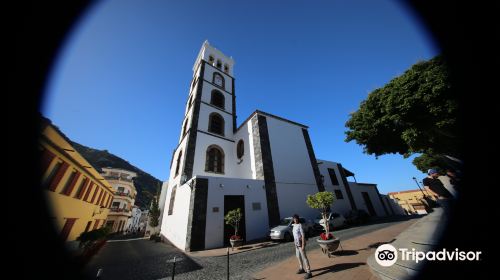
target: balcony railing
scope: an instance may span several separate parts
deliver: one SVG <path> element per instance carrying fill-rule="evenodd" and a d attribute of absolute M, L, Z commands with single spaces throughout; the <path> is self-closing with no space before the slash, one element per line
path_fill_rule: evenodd
<path fill-rule="evenodd" d="M 131 212 L 130 210 L 122 208 L 113 207 L 109 209 L 111 210 L 109 211 L 114 212 L 120 213 L 124 212 L 122 213 L 127 213 Z"/>
<path fill-rule="evenodd" d="M 122 192 L 115 192 L 115 195 L 120 196 L 128 197 L 132 199 L 135 199 L 135 196 L 131 195 L 130 193 Z"/>
<path fill-rule="evenodd" d="M 131 179 L 123 178 L 119 176 L 104 175 L 103 177 L 108 180 L 116 180 L 128 182 L 132 183 L 133 181 Z"/>

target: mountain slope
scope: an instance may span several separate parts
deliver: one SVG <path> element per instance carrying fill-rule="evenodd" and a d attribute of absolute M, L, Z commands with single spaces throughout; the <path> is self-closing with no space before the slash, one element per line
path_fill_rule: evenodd
<path fill-rule="evenodd" d="M 127 161 L 105 150 L 99 150 L 88 147 L 75 142 L 71 141 L 73 147 L 99 172 L 102 172 L 101 168 L 106 167 L 120 168 L 131 171 L 136 172 L 137 176 L 134 180 L 134 184 L 137 190 L 137 196 L 135 202 L 141 209 L 145 208 L 149 209 L 152 197 L 157 194 L 162 182 L 154 177 L 131 164 Z"/>

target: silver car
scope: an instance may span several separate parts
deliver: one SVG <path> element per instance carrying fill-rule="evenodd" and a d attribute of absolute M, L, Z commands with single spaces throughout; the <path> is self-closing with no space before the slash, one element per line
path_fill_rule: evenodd
<path fill-rule="evenodd" d="M 271 229 L 269 233 L 269 237 L 273 240 L 282 240 L 289 241 L 293 240 L 292 226 L 293 220 L 292 216 L 281 220 L 279 225 Z M 307 221 L 303 218 L 299 218 L 299 220 L 302 225 L 303 229 L 307 236 L 311 236 L 314 234 L 313 223 L 312 221 Z"/>
<path fill-rule="evenodd" d="M 346 220 L 344 216 L 338 213 L 330 213 L 327 218 L 327 221 L 328 219 L 330 226 L 330 230 L 336 229 L 347 226 L 346 225 Z M 318 231 L 323 231 L 325 223 L 321 215 L 319 215 L 315 220 L 314 225 L 314 229 Z"/>

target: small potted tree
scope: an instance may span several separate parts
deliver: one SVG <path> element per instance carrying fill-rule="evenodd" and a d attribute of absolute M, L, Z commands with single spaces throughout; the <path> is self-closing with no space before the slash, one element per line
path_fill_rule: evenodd
<path fill-rule="evenodd" d="M 325 231 L 325 232 L 320 234 L 320 238 L 317 241 L 322 249 L 324 253 L 328 252 L 328 256 L 330 256 L 330 252 L 332 252 L 338 248 L 340 242 L 339 239 L 334 237 L 330 232 L 330 224 L 328 220 L 328 215 L 331 207 L 334 201 L 334 195 L 332 192 L 322 191 L 324 192 L 319 192 L 313 195 L 308 195 L 306 202 L 311 208 L 318 209 L 321 213 L 323 221 L 322 225 Z"/>
<path fill-rule="evenodd" d="M 239 224 L 242 218 L 241 208 L 237 208 L 228 212 L 224 218 L 226 224 L 230 225 L 235 229 L 235 233 L 230 238 L 230 243 L 232 247 L 232 250 L 234 250 L 234 247 L 238 247 L 242 245 L 243 241 L 243 239 L 238 234 Z"/>

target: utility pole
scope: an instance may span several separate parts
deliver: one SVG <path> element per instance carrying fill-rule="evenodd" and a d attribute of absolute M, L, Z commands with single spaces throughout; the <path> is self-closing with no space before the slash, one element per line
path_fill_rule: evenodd
<path fill-rule="evenodd" d="M 426 198 L 426 196 L 419 184 L 416 178 L 414 176 L 413 179 L 416 183 L 418 187 L 422 193 L 424 198 Z"/>
<path fill-rule="evenodd" d="M 420 186 L 416 178 L 414 176 L 413 179 L 416 183 L 421 192 L 422 192 L 423 196 L 423 201 L 427 204 L 428 210 L 427 212 L 429 212 L 433 210 L 431 209 L 435 207 L 435 203 L 431 198 L 426 195 Z"/>

